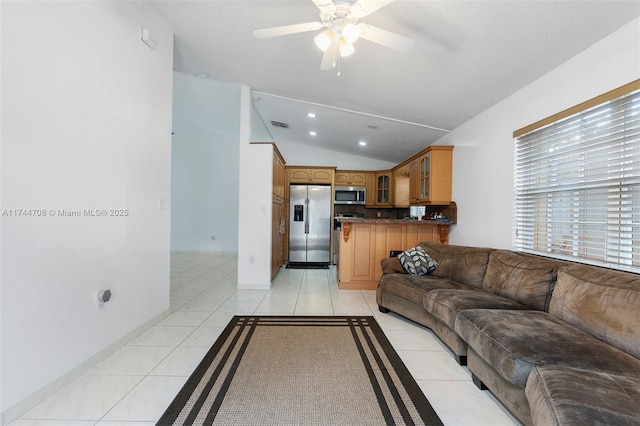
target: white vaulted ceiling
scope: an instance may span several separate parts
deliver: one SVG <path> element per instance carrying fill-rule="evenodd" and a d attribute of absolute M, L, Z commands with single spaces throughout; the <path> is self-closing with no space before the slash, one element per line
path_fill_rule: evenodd
<path fill-rule="evenodd" d="M 360 21 L 415 39 L 415 46 L 405 54 L 361 39 L 355 43 L 355 54 L 341 61 L 339 77 L 336 70 L 321 71 L 319 66 L 322 54 L 312 41 L 316 31 L 265 39 L 254 38 L 252 30 L 319 20 L 319 11 L 311 0 L 194 0 L 168 1 L 154 0 L 154 4 L 173 26 L 175 34 L 174 69 L 191 74 L 206 73 L 211 79 L 248 85 L 254 92 L 254 104 L 275 140 L 306 144 L 392 162 L 400 161 L 499 101 L 528 84 L 640 15 L 640 1 L 394 1 Z M 271 120 L 288 123 L 290 129 L 278 129 L 270 125 Z M 309 111 L 317 112 L 315 122 L 306 116 Z M 367 147 L 358 146 L 359 140 L 367 140 Z M 317 136 L 309 136 L 308 130 L 316 130 Z"/>

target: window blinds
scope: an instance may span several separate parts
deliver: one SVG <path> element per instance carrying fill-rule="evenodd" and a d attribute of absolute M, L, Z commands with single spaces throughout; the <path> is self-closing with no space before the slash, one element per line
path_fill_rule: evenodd
<path fill-rule="evenodd" d="M 640 272 L 640 90 L 637 89 L 516 137 L 515 168 L 514 244 L 518 250 L 620 269 Z"/>

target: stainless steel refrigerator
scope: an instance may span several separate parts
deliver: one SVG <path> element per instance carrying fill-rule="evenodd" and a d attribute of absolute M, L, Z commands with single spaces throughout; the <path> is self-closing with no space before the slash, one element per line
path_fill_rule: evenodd
<path fill-rule="evenodd" d="M 317 263 L 330 264 L 330 235 L 332 227 L 331 218 L 331 205 L 332 201 L 331 186 L 297 184 L 290 186 L 290 213 L 289 236 L 289 263 Z"/>

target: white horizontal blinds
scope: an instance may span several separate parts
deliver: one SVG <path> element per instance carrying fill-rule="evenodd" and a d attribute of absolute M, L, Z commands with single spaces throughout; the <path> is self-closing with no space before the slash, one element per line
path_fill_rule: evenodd
<path fill-rule="evenodd" d="M 519 250 L 640 272 L 640 90 L 633 91 L 516 137 L 515 190 L 516 196 L 514 214 L 515 233 L 514 242 Z"/>

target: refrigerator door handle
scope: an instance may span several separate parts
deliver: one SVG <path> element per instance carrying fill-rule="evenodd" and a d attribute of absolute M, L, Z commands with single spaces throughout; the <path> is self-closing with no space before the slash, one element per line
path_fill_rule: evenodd
<path fill-rule="evenodd" d="M 305 234 L 309 234 L 309 197 L 305 198 Z"/>

